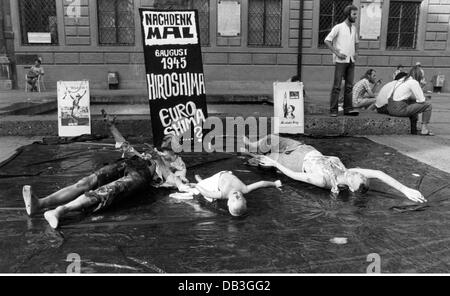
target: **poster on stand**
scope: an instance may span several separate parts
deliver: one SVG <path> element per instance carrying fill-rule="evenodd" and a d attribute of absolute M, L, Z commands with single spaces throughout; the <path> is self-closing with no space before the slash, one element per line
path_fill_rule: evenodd
<path fill-rule="evenodd" d="M 202 142 L 203 136 L 203 124 L 207 117 L 205 81 L 203 70 L 202 57 L 199 35 L 198 16 L 196 10 L 167 11 L 163 10 L 140 9 L 141 23 L 146 71 L 146 78 L 154 144 L 158 146 L 166 135 L 174 135 L 180 138 L 194 142 Z"/>
<path fill-rule="evenodd" d="M 277 133 L 304 134 L 304 106 L 303 87 L 303 83 L 299 82 L 275 82 L 273 86 L 274 88 L 274 115 L 275 119 L 274 126 L 274 132 Z"/>
<path fill-rule="evenodd" d="M 58 81 L 57 84 L 58 119 L 58 135 L 61 137 L 73 137 L 85 134 L 91 134 L 90 102 L 89 81 Z"/>

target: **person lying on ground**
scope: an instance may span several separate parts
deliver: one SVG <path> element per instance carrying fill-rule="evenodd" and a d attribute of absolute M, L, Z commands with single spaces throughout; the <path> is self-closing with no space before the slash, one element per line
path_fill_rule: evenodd
<path fill-rule="evenodd" d="M 31 186 L 27 185 L 23 186 L 22 194 L 27 214 L 32 216 L 45 209 L 52 209 L 45 212 L 44 216 L 52 228 L 58 228 L 60 219 L 71 212 L 80 211 L 96 212 L 137 193 L 146 190 L 151 186 L 157 187 L 160 183 L 166 183 L 172 186 L 180 189 L 189 188 L 180 178 L 175 175 L 158 154 L 153 151 L 140 154 L 126 141 L 114 125 L 114 121 L 108 121 L 109 128 L 123 153 L 127 158 L 101 168 L 88 176 L 83 178 L 74 184 L 68 186 L 44 198 L 39 199 L 33 193 Z"/>
<path fill-rule="evenodd" d="M 194 186 L 210 203 L 217 199 L 226 199 L 229 213 L 233 216 L 241 216 L 246 213 L 247 209 L 246 199 L 245 199 L 244 195 L 258 189 L 268 187 L 272 187 L 281 188 L 281 181 L 278 180 L 274 182 L 265 181 L 261 181 L 248 185 L 245 184 L 230 171 L 222 171 L 206 179 L 202 179 L 198 174 L 195 177 L 198 183 Z"/>
<path fill-rule="evenodd" d="M 332 194 L 337 195 L 342 188 L 346 187 L 352 192 L 365 193 L 369 188 L 369 179 L 373 178 L 377 179 L 399 191 L 409 199 L 415 202 L 425 203 L 426 200 L 420 192 L 404 185 L 382 171 L 376 170 L 357 168 L 353 168 L 347 169 L 338 157 L 325 156 L 313 147 L 292 139 L 285 138 L 274 135 L 269 135 L 259 141 L 255 142 L 251 142 L 244 136 L 244 143 L 249 146 L 250 151 L 256 151 L 269 154 L 265 155 L 258 155 L 252 154 L 245 150 L 241 151 L 245 154 L 251 155 L 261 166 L 274 167 L 290 178 L 324 188 L 331 189 Z"/>

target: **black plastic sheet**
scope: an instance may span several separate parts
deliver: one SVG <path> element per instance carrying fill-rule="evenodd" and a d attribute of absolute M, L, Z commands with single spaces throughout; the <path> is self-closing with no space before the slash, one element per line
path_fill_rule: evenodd
<path fill-rule="evenodd" d="M 262 170 L 245 164 L 246 159 L 233 153 L 187 153 L 182 156 L 189 167 L 188 178 L 193 181 L 194 173 L 206 177 L 222 170 L 231 170 L 247 184 L 255 181 L 280 179 L 283 183 L 282 192 L 274 188 L 258 190 L 247 195 L 249 212 L 245 217 L 237 219 L 196 199 L 185 201 L 169 198 L 170 190 L 158 189 L 133 197 L 102 212 L 90 216 L 74 213 L 63 220 L 60 229 L 52 230 L 40 214 L 32 219 L 26 215 L 21 195 L 22 185 L 32 185 L 35 193 L 42 197 L 74 182 L 105 164 L 116 160 L 120 155 L 109 142 L 79 143 L 52 145 L 35 144 L 24 147 L 14 159 L 0 166 L 0 229 L 0 272 L 65 272 L 70 263 L 66 261 L 68 254 L 75 253 L 81 257 L 81 271 L 85 273 L 133 273 L 137 272 L 156 273 L 365 273 L 368 265 L 367 256 L 375 252 L 381 256 L 381 272 L 448 272 L 450 263 L 449 235 L 450 179 L 448 174 L 405 156 L 388 147 L 376 144 L 364 138 L 316 138 L 298 137 L 325 154 L 339 156 L 347 167 L 359 167 L 383 170 L 407 186 L 419 189 L 430 202 L 420 206 L 409 201 L 398 192 L 377 181 L 371 181 L 371 190 L 361 197 L 344 191 L 337 199 L 331 199 L 329 191 L 289 179 L 271 170 Z M 347 238 L 347 244 L 337 244 L 330 242 L 334 238 Z"/>

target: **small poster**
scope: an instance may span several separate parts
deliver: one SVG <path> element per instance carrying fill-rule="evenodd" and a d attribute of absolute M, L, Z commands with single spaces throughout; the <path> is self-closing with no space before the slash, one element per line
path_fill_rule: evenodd
<path fill-rule="evenodd" d="M 224 37 L 231 37 L 240 35 L 241 27 L 241 7 L 239 1 L 225 1 L 223 0 L 218 2 L 218 35 Z"/>
<path fill-rule="evenodd" d="M 382 8 L 380 3 L 366 3 L 361 6 L 360 29 L 360 39 L 369 40 L 379 40 L 381 32 Z"/>
<path fill-rule="evenodd" d="M 91 134 L 90 102 L 89 81 L 57 81 L 57 88 L 58 110 L 58 134 L 62 137 L 73 137 L 85 134 Z"/>
<path fill-rule="evenodd" d="M 50 44 L 51 42 L 51 33 L 43 32 L 44 33 L 28 32 L 27 34 L 28 38 L 28 42 L 31 43 L 46 44 Z"/>
<path fill-rule="evenodd" d="M 166 135 L 172 135 L 182 138 L 183 142 L 199 143 L 203 142 L 203 124 L 208 116 L 207 111 L 205 81 L 203 69 L 201 49 L 199 41 L 198 17 L 197 11 L 189 10 L 172 11 L 140 9 L 141 25 L 143 36 L 144 53 L 146 69 L 146 75 L 154 144 L 158 146 Z"/>
<path fill-rule="evenodd" d="M 304 133 L 304 106 L 303 87 L 303 83 L 299 82 L 274 82 L 274 115 L 275 119 L 274 130 L 275 133 L 288 133 L 295 134 Z"/>

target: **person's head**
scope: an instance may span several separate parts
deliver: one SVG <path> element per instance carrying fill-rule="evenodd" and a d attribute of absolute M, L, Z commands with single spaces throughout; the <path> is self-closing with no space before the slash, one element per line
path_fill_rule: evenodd
<path fill-rule="evenodd" d="M 228 194 L 228 199 L 227 203 L 229 212 L 233 216 L 241 216 L 246 213 L 247 209 L 246 199 L 244 198 L 243 194 L 239 191 L 233 191 Z"/>
<path fill-rule="evenodd" d="M 405 72 L 402 71 L 396 75 L 394 79 L 397 80 L 399 80 L 409 75 Z"/>
<path fill-rule="evenodd" d="M 362 193 L 360 194 L 367 192 L 369 188 L 369 182 L 368 178 L 364 175 L 358 172 L 348 171 L 346 171 L 345 176 L 345 178 L 346 184 L 351 192 Z"/>
<path fill-rule="evenodd" d="M 41 66 L 42 62 L 42 59 L 40 58 L 36 58 L 34 62 L 37 67 Z"/>
<path fill-rule="evenodd" d="M 349 5 L 344 8 L 344 14 L 350 23 L 355 23 L 358 15 L 358 9 L 356 6 L 352 5 Z"/>
<path fill-rule="evenodd" d="M 295 107 L 292 105 L 288 105 L 288 113 L 293 113 L 295 111 Z"/>
<path fill-rule="evenodd" d="M 422 82 L 424 79 L 424 72 L 421 66 L 420 65 L 416 65 L 411 68 L 411 69 L 408 76 L 413 78 L 414 79 L 419 82 Z"/>
<path fill-rule="evenodd" d="M 404 67 L 402 66 L 404 65 L 400 64 L 397 66 L 397 70 L 398 70 L 402 71 Z"/>
<path fill-rule="evenodd" d="M 295 75 L 290 78 L 290 82 L 296 82 L 300 81 L 299 78 L 299 76 L 297 75 Z"/>
<path fill-rule="evenodd" d="M 165 148 L 171 149 L 172 150 L 177 153 L 181 152 L 183 147 L 182 146 L 179 142 L 179 138 L 176 136 L 172 134 L 169 134 L 164 137 L 160 146 L 161 150 Z"/>
<path fill-rule="evenodd" d="M 366 79 L 370 81 L 368 82 L 375 83 L 376 81 L 376 71 L 374 69 L 370 69 L 366 71 L 362 78 L 362 79 Z"/>
<path fill-rule="evenodd" d="M 167 161 L 172 162 L 176 160 L 177 156 L 174 151 L 169 148 L 165 147 L 163 147 L 162 149 L 161 147 L 162 157 Z"/>

